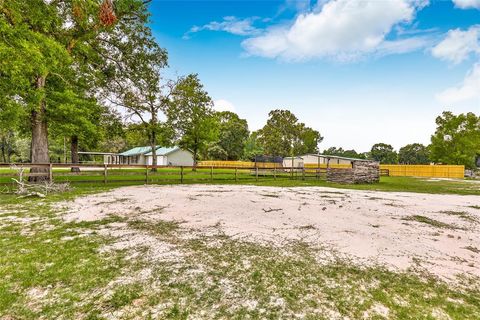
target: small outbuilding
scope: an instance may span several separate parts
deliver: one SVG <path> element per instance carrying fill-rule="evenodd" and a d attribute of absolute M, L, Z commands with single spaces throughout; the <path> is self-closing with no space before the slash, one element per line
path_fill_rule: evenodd
<path fill-rule="evenodd" d="M 283 165 L 285 167 L 322 168 L 326 168 L 326 178 L 329 182 L 353 184 L 362 183 L 374 183 L 379 182 L 380 174 L 380 168 L 378 162 L 370 160 L 344 157 L 338 156 L 315 154 L 308 154 L 296 157 L 288 157 L 284 158 Z"/>

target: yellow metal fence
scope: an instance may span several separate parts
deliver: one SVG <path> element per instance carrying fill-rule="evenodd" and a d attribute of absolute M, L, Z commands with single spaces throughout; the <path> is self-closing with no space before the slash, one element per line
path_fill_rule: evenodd
<path fill-rule="evenodd" d="M 465 167 L 462 165 L 391 165 L 381 164 L 380 167 L 382 169 L 389 169 L 389 176 L 403 176 L 426 177 L 432 177 L 455 178 L 464 178 L 464 173 Z"/>
<path fill-rule="evenodd" d="M 391 165 L 381 164 L 379 169 L 385 169 L 389 170 L 389 176 L 402 176 L 425 177 L 463 178 L 465 167 L 462 165 Z M 228 166 L 241 168 L 242 167 L 254 167 L 256 162 L 240 161 L 201 161 L 198 165 L 212 167 L 221 167 Z M 257 167 L 262 168 L 278 168 L 282 165 L 274 163 L 262 163 L 256 163 Z M 331 164 L 330 167 L 335 168 L 350 168 L 351 164 Z M 305 168 L 317 168 L 318 164 L 305 164 Z M 327 164 L 321 164 L 319 168 L 326 168 Z"/>
<path fill-rule="evenodd" d="M 277 168 L 281 167 L 281 164 L 275 163 L 264 162 L 259 162 L 255 164 L 255 162 L 243 161 L 232 161 L 209 160 L 205 161 L 201 161 L 197 164 L 200 166 L 213 167 L 234 167 L 243 168 L 241 167 L 248 168 L 255 167 L 255 165 L 260 168 L 272 168 L 276 167 Z"/>

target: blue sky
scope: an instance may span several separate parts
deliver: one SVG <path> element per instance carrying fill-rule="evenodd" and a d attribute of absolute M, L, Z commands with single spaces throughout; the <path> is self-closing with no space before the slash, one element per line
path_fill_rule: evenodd
<path fill-rule="evenodd" d="M 150 7 L 154 34 L 160 45 L 168 50 L 170 67 L 165 76 L 183 75 L 197 73 L 211 96 L 216 102 L 216 108 L 233 110 L 248 121 L 251 130 L 260 129 L 264 124 L 271 109 L 288 108 L 303 122 L 321 132 L 325 139 L 320 145 L 321 150 L 334 146 L 368 152 L 372 144 L 379 142 L 391 143 L 397 149 L 406 144 L 416 142 L 427 144 L 435 128 L 435 119 L 444 109 L 457 113 L 470 111 L 480 113 L 480 0 L 428 1 L 392 0 L 252 1 L 172 1 L 154 0 Z"/>

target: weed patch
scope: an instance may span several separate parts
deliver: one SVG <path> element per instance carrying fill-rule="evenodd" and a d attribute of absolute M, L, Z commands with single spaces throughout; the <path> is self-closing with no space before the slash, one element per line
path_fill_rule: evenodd
<path fill-rule="evenodd" d="M 440 213 L 453 216 L 457 216 L 464 220 L 471 222 L 477 222 L 477 219 L 472 216 L 467 212 L 461 211 L 453 211 L 449 210 L 451 211 L 442 211 L 438 212 Z"/>
<path fill-rule="evenodd" d="M 403 219 L 403 220 L 410 221 L 414 221 L 430 225 L 437 228 L 454 229 L 462 229 L 457 226 L 450 224 L 445 223 L 428 217 L 420 215 L 415 215 L 404 218 Z"/>

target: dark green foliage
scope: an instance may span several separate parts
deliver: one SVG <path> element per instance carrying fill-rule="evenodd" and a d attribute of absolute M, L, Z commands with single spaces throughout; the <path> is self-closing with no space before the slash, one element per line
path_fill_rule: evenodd
<path fill-rule="evenodd" d="M 246 119 L 240 119 L 238 115 L 229 111 L 222 112 L 217 112 L 216 115 L 218 122 L 219 129 L 218 134 L 218 141 L 208 148 L 208 154 L 210 158 L 224 160 L 238 160 L 243 156 L 244 148 L 249 135 L 248 125 Z"/>
<path fill-rule="evenodd" d="M 143 45 L 149 34 L 148 15 L 144 1 L 140 0 L 115 0 L 115 12 L 110 12 L 113 19 L 109 22 L 102 18 L 101 10 L 102 2 L 85 0 L 48 1 L 38 0 L 25 1 L 20 0 L 6 0 L 0 2 L 0 77 L 0 90 L 2 94 L 2 106 L 5 101 L 23 110 L 23 122 L 31 126 L 32 150 L 32 162 L 48 162 L 48 123 L 59 122 L 65 130 L 86 131 L 85 135 L 92 133 L 98 123 L 91 123 L 93 112 L 88 112 L 94 101 L 93 97 L 115 77 L 116 71 L 123 62 L 117 58 L 128 53 Z"/>
<path fill-rule="evenodd" d="M 345 150 L 341 147 L 337 148 L 338 147 L 331 147 L 323 151 L 323 154 L 328 155 L 332 155 L 345 157 L 352 158 L 365 159 L 366 157 L 364 153 L 358 153 L 354 150 Z"/>
<path fill-rule="evenodd" d="M 212 109 L 213 105 L 212 100 L 204 88 L 196 74 L 192 74 L 179 80 L 172 92 L 170 96 L 169 106 L 167 110 L 167 115 L 170 123 L 176 131 L 179 145 L 184 148 L 191 151 L 194 155 L 194 160 L 197 161 L 200 152 L 205 152 L 209 144 L 217 139 L 218 135 L 218 122 Z"/>
<path fill-rule="evenodd" d="M 442 115 L 436 118 L 437 129 L 431 139 L 430 151 L 432 160 L 438 163 L 464 165 L 468 168 L 475 168 L 475 157 L 480 154 L 480 118 L 471 112 L 464 114 L 455 115 L 451 112 L 443 112 Z"/>
<path fill-rule="evenodd" d="M 387 164 L 394 164 L 398 163 L 398 156 L 391 145 L 383 143 L 378 143 L 374 145 L 373 145 L 371 150 L 370 153 L 370 157 L 376 161 L 379 161 L 380 163 Z"/>
<path fill-rule="evenodd" d="M 259 140 L 258 142 L 258 131 L 253 131 L 249 136 L 245 143 L 245 145 L 243 155 L 243 160 L 251 161 L 256 155 L 260 155 L 264 154 L 263 146 L 261 144 Z"/>
<path fill-rule="evenodd" d="M 269 113 L 269 118 L 266 125 L 262 129 L 258 131 L 258 141 L 262 147 L 265 154 L 275 156 L 287 156 L 318 152 L 318 145 L 323 139 L 319 132 L 312 129 L 313 128 L 306 127 L 304 123 L 300 123 L 295 115 L 288 110 L 275 109 Z"/>
<path fill-rule="evenodd" d="M 417 143 L 412 143 L 414 144 L 409 144 L 401 148 L 400 148 L 398 156 L 399 160 L 399 163 L 404 164 L 430 164 L 429 153 L 428 148 L 421 144 Z"/>

